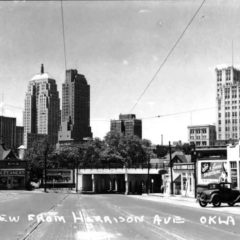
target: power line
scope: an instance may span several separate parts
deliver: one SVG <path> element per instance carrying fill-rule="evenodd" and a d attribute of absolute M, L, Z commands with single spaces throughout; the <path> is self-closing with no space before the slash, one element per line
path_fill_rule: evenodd
<path fill-rule="evenodd" d="M 145 93 L 157 76 L 160 71 L 167 61 L 168 59 L 171 55 L 180 41 L 191 24 L 204 4 L 206 0 L 203 0 L 201 4 L 198 8 L 194 15 L 193 16 L 190 20 L 185 28 L 170 50 L 157 70 L 150 81 L 149 81 L 147 85 L 143 91 L 140 95 L 133 107 L 131 108 L 130 112 L 132 112 L 135 108 Z"/>
<path fill-rule="evenodd" d="M 218 108 L 216 106 L 214 107 L 202 108 L 196 109 L 185 111 L 173 113 L 168 114 L 158 115 L 150 117 L 140 118 L 144 120 L 150 119 L 159 118 L 171 116 L 183 114 L 190 113 L 194 112 L 207 110 L 210 109 L 214 109 Z"/>
<path fill-rule="evenodd" d="M 67 69 L 67 64 L 66 51 L 66 47 L 65 34 L 64 19 L 63 4 L 62 0 L 61 1 L 61 11 L 62 27 L 62 35 L 63 39 L 64 51 L 64 58 L 65 68 L 65 72 Z"/>
<path fill-rule="evenodd" d="M 148 117 L 145 117 L 139 118 L 143 120 L 158 118 L 166 117 L 171 116 L 183 114 L 195 112 L 207 110 L 211 109 L 215 109 L 218 107 L 216 106 L 212 106 L 214 107 L 198 108 L 197 110 L 197 108 L 190 110 L 178 112 L 166 114 L 157 115 Z M 6 104 L 4 104 L 4 107 L 7 108 L 12 108 L 22 110 L 25 108 L 18 106 L 17 106 Z M 90 119 L 90 121 L 99 122 L 108 122 L 111 120 L 109 119 Z M 3 111 L 3 106 L 2 109 Z"/>

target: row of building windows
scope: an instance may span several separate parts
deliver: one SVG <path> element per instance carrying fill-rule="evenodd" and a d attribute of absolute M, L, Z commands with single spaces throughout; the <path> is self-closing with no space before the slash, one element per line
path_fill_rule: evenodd
<path fill-rule="evenodd" d="M 207 136 L 205 135 L 203 136 L 190 136 L 191 141 L 192 140 L 197 139 L 198 140 L 203 139 L 207 139 Z"/>
<path fill-rule="evenodd" d="M 196 143 L 196 146 L 206 146 L 207 144 L 207 142 L 205 141 L 199 142 L 201 141 L 196 141 L 195 145 Z"/>
<path fill-rule="evenodd" d="M 239 116 L 238 115 L 238 112 L 234 112 L 236 111 L 232 112 L 225 112 L 225 118 L 230 118 L 230 116 L 235 117 Z M 218 114 L 219 118 L 221 117 L 221 113 Z M 240 112 L 239 113 L 240 115 Z M 232 113 L 232 114 L 231 115 L 231 113 Z"/>
<path fill-rule="evenodd" d="M 196 134 L 205 133 L 208 131 L 205 129 L 191 129 L 190 132 L 190 134 L 198 133 Z"/>
<path fill-rule="evenodd" d="M 238 101 L 231 101 L 233 102 L 229 101 L 225 101 L 225 105 L 232 104 L 237 104 L 238 102 Z M 220 104 L 222 103 L 217 103 Z M 239 102 L 240 103 L 240 100 Z"/>
<path fill-rule="evenodd" d="M 229 134 L 225 134 L 225 139 L 232 139 L 230 138 L 234 139 L 238 139 L 238 134 L 236 133 L 232 134 L 233 135 Z M 222 134 L 218 134 L 218 139 L 222 139 Z"/>
<path fill-rule="evenodd" d="M 232 130 L 235 134 L 237 133 L 238 129 L 238 127 L 232 127 Z M 230 132 L 231 128 L 231 127 L 225 127 L 225 131 L 228 132 Z M 219 133 L 220 133 L 222 129 L 221 128 L 220 126 L 218 129 Z"/>
<path fill-rule="evenodd" d="M 232 94 L 232 98 L 237 98 L 238 96 L 237 94 Z M 225 99 L 230 99 L 231 98 L 230 95 L 225 95 Z M 240 94 L 239 94 L 239 98 L 240 98 Z"/>

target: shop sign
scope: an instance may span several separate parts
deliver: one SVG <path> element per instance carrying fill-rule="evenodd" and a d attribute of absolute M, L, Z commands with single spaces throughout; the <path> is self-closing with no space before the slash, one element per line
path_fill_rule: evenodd
<path fill-rule="evenodd" d="M 9 170 L 11 169 L 4 169 L 0 170 L 0 176 L 25 176 L 25 170 L 13 169 Z"/>
<path fill-rule="evenodd" d="M 0 168 L 25 168 L 26 166 L 26 161 L 19 161 L 7 160 L 4 160 L 0 161 Z"/>
<path fill-rule="evenodd" d="M 193 170 L 194 168 L 194 164 L 178 164 L 180 165 L 176 164 L 173 166 L 174 171 L 175 170 Z"/>

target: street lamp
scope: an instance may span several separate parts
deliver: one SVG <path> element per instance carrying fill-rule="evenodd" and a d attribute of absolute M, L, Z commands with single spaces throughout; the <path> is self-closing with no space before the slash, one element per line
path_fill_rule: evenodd
<path fill-rule="evenodd" d="M 152 194 L 153 192 L 154 179 L 151 179 L 152 187 Z"/>

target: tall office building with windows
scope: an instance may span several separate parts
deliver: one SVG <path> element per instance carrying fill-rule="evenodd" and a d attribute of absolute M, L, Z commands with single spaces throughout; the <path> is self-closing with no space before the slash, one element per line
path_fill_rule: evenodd
<path fill-rule="evenodd" d="M 23 114 L 24 130 L 24 144 L 27 148 L 28 139 L 28 135 L 32 134 L 33 136 L 42 135 L 46 135 L 49 143 L 52 144 L 56 144 L 58 140 L 59 120 L 60 103 L 59 94 L 57 88 L 56 81 L 49 76 L 49 74 L 45 73 L 43 65 L 42 64 L 40 74 L 35 75 L 29 83 L 25 98 L 25 105 Z"/>
<path fill-rule="evenodd" d="M 217 115 L 217 140 L 239 140 L 240 136 L 240 71 L 232 66 L 221 68 L 216 68 L 217 86 L 217 108 L 218 106 Z"/>
<path fill-rule="evenodd" d="M 137 136 L 140 138 L 142 138 L 142 120 L 138 119 L 136 119 L 136 115 L 134 114 L 120 114 L 119 116 L 119 120 L 111 120 L 111 124 L 110 129 L 111 132 L 115 132 L 124 134 L 126 136 Z"/>
<path fill-rule="evenodd" d="M 58 137 L 59 143 L 62 144 L 74 142 L 79 142 L 87 138 L 92 137 L 92 134 L 90 124 L 90 88 L 84 75 L 78 73 L 78 71 L 72 69 L 66 71 L 66 79 L 62 86 L 62 106 L 61 125 Z"/>
<path fill-rule="evenodd" d="M 188 126 L 188 140 L 190 144 L 195 144 L 196 147 L 212 146 L 215 144 L 216 138 L 216 129 L 215 125 L 191 125 L 193 126 Z"/>

